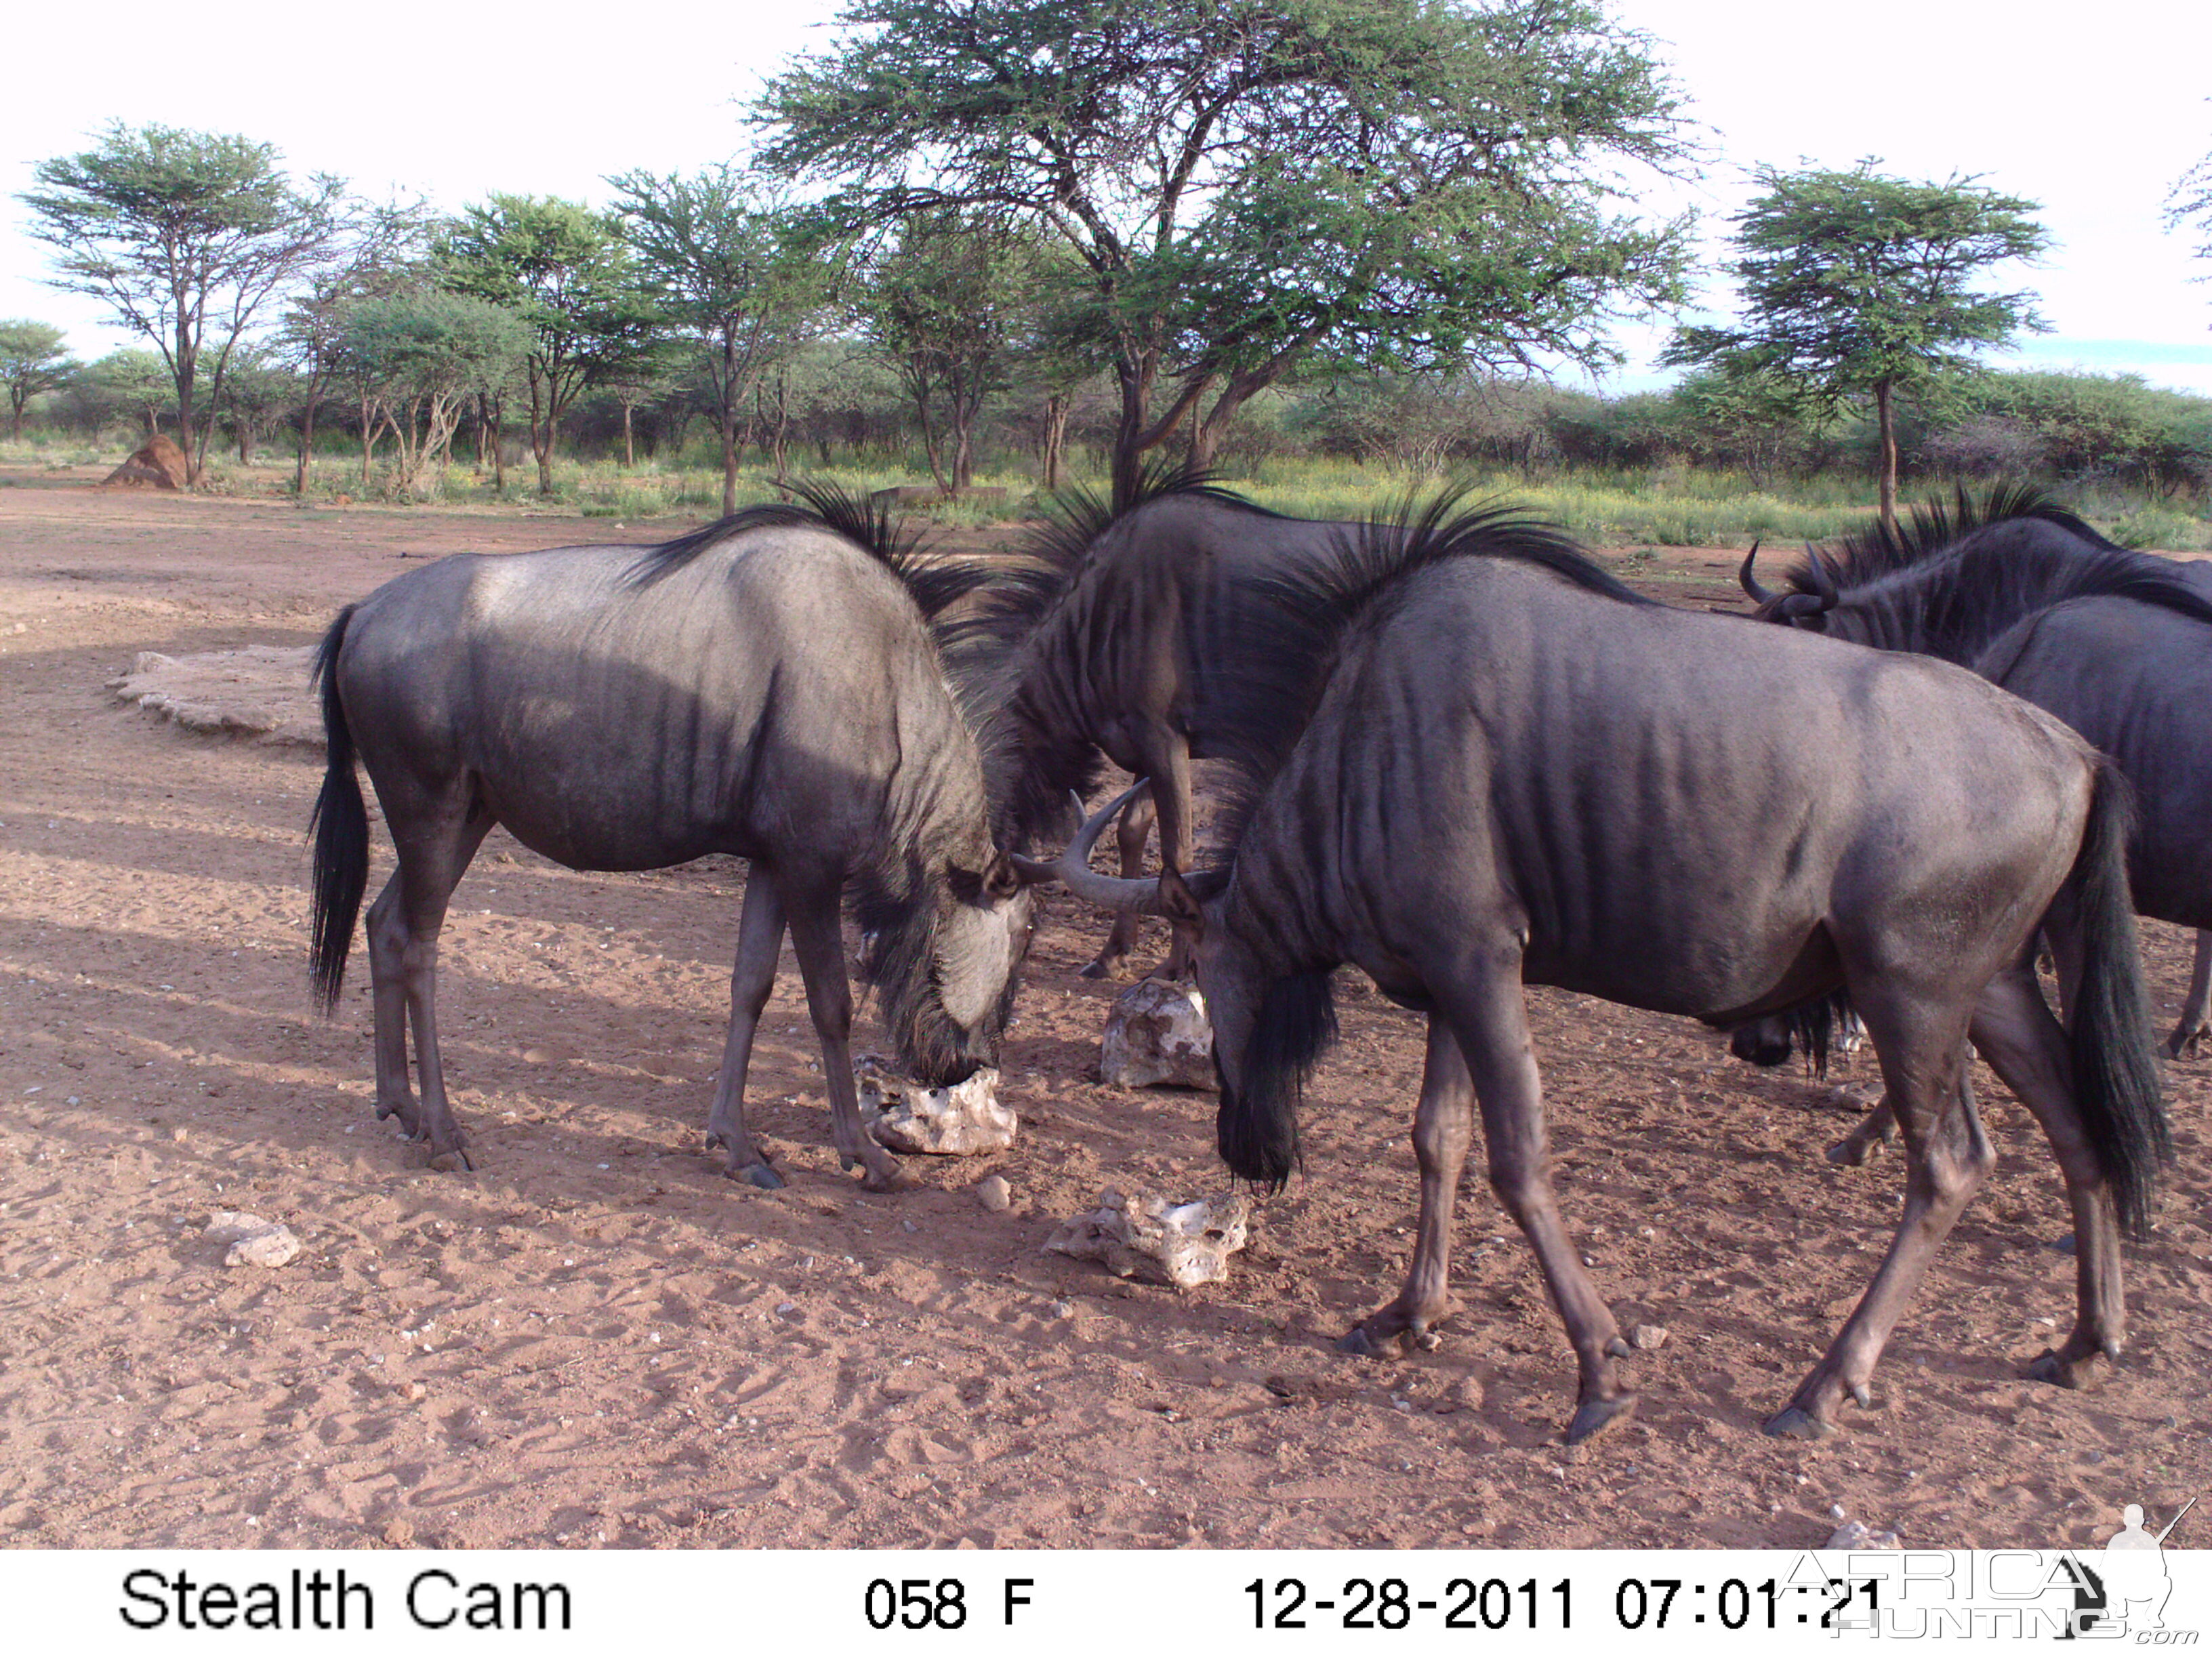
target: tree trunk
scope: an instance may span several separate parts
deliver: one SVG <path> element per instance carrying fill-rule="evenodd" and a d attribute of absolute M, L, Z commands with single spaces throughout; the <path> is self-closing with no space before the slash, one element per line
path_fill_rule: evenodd
<path fill-rule="evenodd" d="M 371 470 L 375 434 L 372 421 L 373 404 L 371 399 L 365 394 L 360 401 L 360 411 L 362 452 L 361 488 L 365 497 L 371 489 Z"/>
<path fill-rule="evenodd" d="M 1048 395 L 1046 401 L 1042 434 L 1042 481 L 1043 489 L 1049 492 L 1058 490 L 1070 401 L 1068 393 L 1055 392 Z"/>
<path fill-rule="evenodd" d="M 1894 429 L 1891 382 L 1885 380 L 1877 382 L 1875 388 L 1880 438 L 1880 519 L 1885 531 L 1893 540 L 1896 533 L 1895 506 L 1898 466 L 1898 456 Z"/>
<path fill-rule="evenodd" d="M 634 470 L 635 465 L 631 402 L 624 398 L 623 404 L 623 431 L 625 458 L 624 466 L 628 470 Z"/>
<path fill-rule="evenodd" d="M 10 441 L 20 443 L 22 416 L 27 398 L 16 396 L 12 387 L 10 393 L 11 409 L 11 425 Z"/>
<path fill-rule="evenodd" d="M 315 416 L 319 398 L 319 379 L 311 379 L 302 411 L 301 437 L 295 467 L 295 498 L 303 498 L 309 481 Z"/>

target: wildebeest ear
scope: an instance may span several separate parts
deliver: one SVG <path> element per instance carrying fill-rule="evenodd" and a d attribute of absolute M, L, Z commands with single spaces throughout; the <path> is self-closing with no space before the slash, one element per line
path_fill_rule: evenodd
<path fill-rule="evenodd" d="M 997 850 L 981 877 L 981 891 L 992 901 L 1000 902 L 1012 897 L 1025 884 L 1024 877 L 1009 854 Z"/>
<path fill-rule="evenodd" d="M 1162 913 L 1172 921 L 1193 927 L 1201 927 L 1204 920 L 1200 902 L 1181 875 L 1169 868 L 1160 876 L 1158 889 Z"/>

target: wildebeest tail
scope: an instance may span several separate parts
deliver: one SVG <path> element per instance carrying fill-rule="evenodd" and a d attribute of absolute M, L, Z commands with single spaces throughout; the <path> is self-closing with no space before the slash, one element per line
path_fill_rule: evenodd
<path fill-rule="evenodd" d="M 1285 1184 L 1301 1160 L 1297 1116 L 1306 1077 L 1338 1034 L 1328 969 L 1277 979 L 1265 989 L 1245 1050 L 1241 1090 L 1233 1096 L 1224 1088 L 1217 1118 L 1217 1142 L 1220 1155 L 1235 1175 L 1278 1191 Z"/>
<path fill-rule="evenodd" d="M 2134 1238 L 2146 1236 L 2160 1167 L 2172 1160 L 2172 1146 L 2141 970 L 2136 926 L 2124 862 L 2132 817 L 2132 797 L 2126 781 L 2111 762 L 2100 757 L 2084 838 L 2069 880 L 2081 928 L 2082 976 L 2074 1005 L 2070 1045 L 2074 1091 L 2086 1133 L 2105 1170 L 2120 1224 Z"/>
<path fill-rule="evenodd" d="M 326 740 L 326 773 L 310 819 L 309 831 L 313 839 L 310 978 L 316 1001 L 325 1014 L 334 1010 L 342 988 L 345 965 L 368 873 L 369 831 L 366 807 L 356 773 L 354 745 L 336 681 L 336 664 L 353 611 L 351 605 L 340 612 L 314 654 L 310 682 L 319 684 Z"/>

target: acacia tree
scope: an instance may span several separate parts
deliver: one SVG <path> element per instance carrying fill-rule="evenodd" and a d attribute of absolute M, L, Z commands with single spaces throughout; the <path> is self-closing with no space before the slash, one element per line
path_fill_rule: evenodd
<path fill-rule="evenodd" d="M 642 340 L 660 325 L 635 275 L 615 219 L 562 198 L 495 194 L 485 206 L 471 206 L 440 239 L 438 257 L 447 286 L 510 309 L 531 326 L 536 338 L 524 362 L 531 407 L 531 437 L 543 495 L 552 494 L 552 460 L 560 421 L 580 393 L 618 364 L 629 361 Z"/>
<path fill-rule="evenodd" d="M 1663 363 L 1714 367 L 1739 374 L 1766 373 L 1802 388 L 1830 410 L 1850 398 L 1870 398 L 1878 417 L 1881 520 L 1893 532 L 1898 463 L 1894 398 L 1970 364 L 1976 348 L 2004 346 L 2022 329 L 2041 330 L 2029 292 L 1990 293 L 1975 286 L 1990 266 L 2034 258 L 2050 244 L 2047 232 L 2028 217 L 2040 204 L 1979 187 L 1972 176 L 1919 184 L 1879 175 L 1869 158 L 1849 171 L 1755 169 L 1754 180 L 1763 192 L 1733 219 L 1740 258 L 1727 267 L 1742 288 L 1744 321 L 1738 326 L 1681 328 L 1661 357 Z"/>
<path fill-rule="evenodd" d="M 5 384 L 9 399 L 11 441 L 21 441 L 23 410 L 31 398 L 62 386 L 83 367 L 66 349 L 63 330 L 30 319 L 0 319 L 0 381 Z"/>
<path fill-rule="evenodd" d="M 1093 325 L 1117 380 L 1121 403 L 1112 471 L 1117 498 L 1127 499 L 1148 452 L 1199 411 L 1191 457 L 1202 464 L 1242 404 L 1315 353 L 1385 368 L 1518 362 L 1552 354 L 1590 365 L 1613 361 L 1599 327 L 1620 309 L 1676 295 L 1686 223 L 1644 228 L 1611 210 L 1625 193 L 1621 163 L 1670 167 L 1686 158 L 1674 94 L 1644 35 L 1615 26 L 1588 0 L 1120 0 L 1077 6 L 1062 0 L 848 0 L 837 42 L 771 81 L 754 114 L 767 132 L 762 161 L 784 175 L 838 184 L 832 206 L 852 225 L 878 225 L 918 212 L 981 207 L 1025 220 L 1076 250 L 1089 272 Z"/>
<path fill-rule="evenodd" d="M 956 494 L 972 483 L 975 422 L 986 397 L 1003 385 L 1024 337 L 1033 332 L 1048 270 L 1032 237 L 974 216 L 947 211 L 906 218 L 858 281 L 852 303 L 865 335 L 892 364 L 916 408 L 929 466 L 940 488 Z"/>
<path fill-rule="evenodd" d="M 362 389 L 366 410 L 364 447 L 372 441 L 368 423 L 379 424 L 392 439 L 398 463 L 398 488 L 405 495 L 420 498 L 438 495 L 453 434 L 463 411 L 481 385 L 498 377 L 527 354 L 532 343 L 532 331 L 511 312 L 483 300 L 425 286 L 358 301 L 350 308 L 338 331 L 335 358 L 345 373 Z"/>
<path fill-rule="evenodd" d="M 744 410 L 763 370 L 817 332 L 839 261 L 824 249 L 817 226 L 773 185 L 728 162 L 686 176 L 635 171 L 607 180 L 620 193 L 612 207 L 666 318 L 701 342 L 721 447 L 724 514 L 735 512 L 738 441 Z"/>
<path fill-rule="evenodd" d="M 320 173 L 296 190 L 279 169 L 276 149 L 234 136 L 203 133 L 152 125 L 136 130 L 118 122 L 111 125 L 94 149 L 39 163 L 34 173 L 43 188 L 21 195 L 33 214 L 33 235 L 58 252 L 55 287 L 100 299 L 160 350 L 173 381 L 190 481 L 200 477 L 224 374 L 235 349 L 261 309 L 321 257 L 334 229 L 343 185 Z M 209 370 L 205 396 L 199 384 L 204 359 Z"/>
<path fill-rule="evenodd" d="M 423 202 L 398 200 L 367 207 L 349 214 L 324 259 L 301 283 L 277 331 L 280 348 L 299 378 L 299 435 L 294 484 L 295 496 L 305 495 L 311 469 L 317 416 L 332 380 L 339 331 L 353 308 L 366 299 L 389 295 L 419 280 L 418 268 L 428 255 L 431 226 Z"/>
<path fill-rule="evenodd" d="M 133 410 L 139 418 L 144 439 L 149 441 L 160 432 L 161 416 L 173 407 L 176 388 L 160 355 L 147 349 L 124 348 L 99 359 L 82 371 L 78 380 L 88 387 L 101 406 L 112 413 L 118 405 Z"/>

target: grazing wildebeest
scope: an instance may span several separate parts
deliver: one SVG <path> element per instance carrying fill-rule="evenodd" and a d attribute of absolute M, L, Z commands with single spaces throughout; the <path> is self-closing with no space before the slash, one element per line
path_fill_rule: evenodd
<path fill-rule="evenodd" d="M 898 1162 L 861 1131 L 848 1053 L 851 1001 L 840 928 L 840 896 L 852 888 L 886 1024 L 902 1063 L 933 1085 L 956 1084 L 993 1059 L 1027 937 L 1031 901 L 1010 860 L 993 846 L 980 750 L 945 677 L 927 617 L 974 585 L 972 572 L 922 563 L 876 518 L 831 491 L 813 490 L 811 507 L 756 507 L 659 547 L 580 546 L 514 556 L 452 557 L 402 576 L 339 613 L 316 658 L 329 745 L 327 774 L 315 810 L 313 981 L 326 1009 L 335 1004 L 368 873 L 368 828 L 353 761 L 368 769 L 397 848 L 398 867 L 367 919 L 375 1011 L 376 1109 L 428 1144 L 434 1166 L 469 1166 L 442 1079 L 434 1002 L 437 940 L 450 894 L 492 825 L 570 868 L 638 871 L 723 852 L 749 860 L 725 1051 L 708 1121 L 708 1143 L 727 1148 L 727 1173 L 769 1188 L 782 1184 L 746 1130 L 742 1096 L 754 1033 L 789 925 L 820 1043 L 838 1154 L 874 1188 L 897 1184 Z M 409 1088 L 406 1032 L 411 1023 L 422 1097 Z"/>
<path fill-rule="evenodd" d="M 1826 554 L 1810 550 L 1778 593 L 1763 587 L 1753 574 L 1754 548 L 1739 574 L 1761 617 L 1891 650 L 1913 650 L 1956 661 L 2058 716 L 2117 763 L 2134 789 L 2138 810 L 2128 860 L 2136 910 L 2198 930 L 2192 983 L 2166 1052 L 2179 1057 L 2203 1036 L 2212 981 L 2212 570 L 2121 550 L 2071 514 L 2031 490 L 2009 488 L 1976 503 L 1961 489 L 1951 507 L 1927 505 L 1894 537 L 1877 525 Z M 1735 1052 L 1762 1063 L 1778 1063 L 1790 1054 L 1790 1023 L 1773 1018 L 1738 1034 Z M 1886 1108 L 1879 1107 L 1830 1153 L 1837 1163 L 1858 1164 L 1892 1127 Z M 2051 939 L 2065 980 L 2071 941 L 2061 933 Z"/>
<path fill-rule="evenodd" d="M 1005 844 L 1018 848 L 1044 832 L 1064 833 L 1065 792 L 1089 793 L 1103 756 L 1150 783 L 1146 793 L 1122 816 L 1117 834 L 1123 876 L 1137 875 L 1156 813 L 1164 868 L 1187 869 L 1193 854 L 1192 761 L 1217 752 L 1212 707 L 1220 685 L 1237 679 L 1250 641 L 1275 635 L 1248 624 L 1273 573 L 1324 558 L 1352 526 L 1283 517 L 1246 501 L 1198 471 L 1159 469 L 1147 474 L 1135 502 L 1116 513 L 1080 492 L 1062 498 L 1057 518 L 1027 544 L 1028 571 L 994 586 L 974 629 L 992 639 L 987 653 L 994 665 L 993 773 L 1008 779 Z M 1135 943 L 1139 918 L 1124 913 L 1085 975 L 1104 976 Z M 1179 929 L 1163 972 L 1178 977 L 1188 972 L 1188 940 Z"/>
<path fill-rule="evenodd" d="M 1768 1431 L 1820 1436 L 1847 1394 L 1864 1403 L 1878 1354 L 1935 1251 L 1993 1160 L 1963 1070 L 1968 1036 L 2044 1125 L 2063 1172 L 2079 1240 L 2076 1325 L 2033 1374 L 2071 1385 L 2124 1340 L 2119 1233 L 2145 1227 L 2168 1139 L 2142 998 L 2124 866 L 2124 783 L 2058 720 L 1953 665 L 1651 605 L 1611 579 L 1558 536 L 1491 511 L 1447 520 L 1441 508 L 1348 547 L 1335 568 L 1294 582 L 1284 611 L 1311 623 L 1285 649 L 1334 653 L 1316 698 L 1297 708 L 1265 686 L 1234 717 L 1245 799 L 1227 825 L 1230 864 L 1147 884 L 1092 873 L 1084 860 L 1105 818 L 1094 817 L 1052 871 L 1084 897 L 1173 915 L 1197 930 L 1196 974 L 1215 1027 L 1220 1154 L 1238 1176 L 1279 1188 L 1300 1161 L 1297 1114 L 1304 1074 L 1334 1036 L 1330 973 L 1356 963 L 1392 1000 L 1431 1015 L 1425 1079 L 1413 1134 L 1422 1178 L 1418 1245 L 1404 1289 L 1346 1338 L 1355 1352 L 1427 1330 L 1445 1315 L 1452 1208 L 1479 1102 L 1492 1186 L 1531 1243 L 1579 1361 L 1571 1441 L 1593 1434 L 1633 1404 L 1617 1365 L 1628 1352 L 1555 1205 L 1522 986 L 1546 983 L 1648 1009 L 1736 1022 L 1846 987 L 1876 1051 L 1911 1155 L 1899 1233 L 1856 1310 Z M 2029 956 L 2035 931 L 2054 908 L 2072 914 L 2083 940 L 2081 982 L 2070 1038 L 2044 1003 Z"/>

